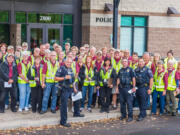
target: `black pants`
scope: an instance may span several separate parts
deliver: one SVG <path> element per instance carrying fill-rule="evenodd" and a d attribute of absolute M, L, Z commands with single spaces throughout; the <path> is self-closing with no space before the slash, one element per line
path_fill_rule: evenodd
<path fill-rule="evenodd" d="M 112 90 L 112 89 L 106 86 L 104 86 L 100 88 L 100 93 L 101 105 L 101 109 L 106 110 L 108 110 L 109 109 L 110 101 Z"/>
<path fill-rule="evenodd" d="M 144 117 L 142 118 L 146 117 L 146 112 L 148 101 L 148 93 L 147 92 L 148 88 L 146 87 L 141 87 L 143 88 L 138 88 L 138 90 L 136 92 L 136 96 L 138 101 L 140 112 L 139 117 Z"/>
<path fill-rule="evenodd" d="M 128 93 L 128 91 L 131 89 L 129 88 L 120 88 L 119 91 L 120 95 L 119 93 L 119 97 L 121 108 L 120 109 L 122 116 L 122 117 L 126 117 L 126 106 L 127 104 L 128 114 L 129 119 L 131 117 L 132 119 L 133 115 L 133 95 Z"/>
<path fill-rule="evenodd" d="M 60 113 L 61 118 L 60 123 L 61 124 L 63 125 L 66 124 L 67 120 L 67 114 L 68 100 L 71 96 L 73 89 L 71 88 L 68 89 L 67 87 L 66 89 L 62 89 L 60 98 L 61 102 Z M 80 116 L 80 100 L 76 101 L 74 103 L 74 115 L 78 116 L 79 114 Z"/>
<path fill-rule="evenodd" d="M 35 86 L 37 87 L 32 87 L 31 89 L 31 93 L 32 103 L 31 101 L 32 107 L 32 111 L 35 112 L 36 112 L 37 108 L 40 113 L 42 106 L 42 98 L 43 90 L 41 86 L 39 85 Z M 37 107 L 38 104 L 38 109 Z"/>
<path fill-rule="evenodd" d="M 11 109 L 12 111 L 15 110 L 16 104 L 16 97 L 17 99 L 16 89 L 12 88 L 4 88 L 4 84 L 2 83 L 0 83 L 0 110 L 4 111 L 5 107 L 5 100 L 6 96 L 10 91 L 11 101 Z"/>

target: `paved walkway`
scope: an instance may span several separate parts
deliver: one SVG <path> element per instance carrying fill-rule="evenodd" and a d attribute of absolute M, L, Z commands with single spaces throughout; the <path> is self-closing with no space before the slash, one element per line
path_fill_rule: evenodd
<path fill-rule="evenodd" d="M 57 110 L 56 114 L 52 114 L 49 110 L 46 114 L 41 115 L 38 113 L 32 113 L 31 111 L 27 112 L 19 113 L 21 112 L 13 113 L 9 110 L 5 110 L 7 111 L 3 114 L 0 114 L 0 122 L 1 122 L 0 126 L 0 130 L 14 129 L 24 127 L 38 127 L 46 125 L 55 125 L 59 124 L 60 118 L 60 112 L 58 111 Z M 71 112 L 68 113 L 68 122 L 76 123 L 77 122 L 88 122 L 96 120 L 100 120 L 104 119 L 115 118 L 120 117 L 120 113 L 119 108 L 117 110 L 111 111 L 109 112 L 111 113 L 99 113 L 99 109 L 93 109 L 93 113 L 89 113 L 84 110 L 82 113 L 86 115 L 85 116 L 84 118 L 75 118 L 73 117 L 73 113 Z M 137 115 L 139 111 L 135 111 L 134 114 Z"/>

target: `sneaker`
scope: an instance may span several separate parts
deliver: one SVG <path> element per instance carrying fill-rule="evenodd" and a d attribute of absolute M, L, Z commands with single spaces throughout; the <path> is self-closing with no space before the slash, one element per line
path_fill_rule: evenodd
<path fill-rule="evenodd" d="M 8 110 L 8 107 L 10 106 L 6 105 L 5 106 L 5 110 Z"/>
<path fill-rule="evenodd" d="M 29 104 L 28 108 L 32 108 L 31 104 Z"/>
<path fill-rule="evenodd" d="M 25 111 L 29 111 L 29 108 L 27 107 L 25 107 Z"/>
<path fill-rule="evenodd" d="M 134 111 L 138 111 L 140 109 L 138 107 L 134 107 L 133 110 Z"/>
<path fill-rule="evenodd" d="M 93 109 L 89 108 L 88 107 L 87 112 L 91 113 L 93 111 L 91 110 Z"/>
<path fill-rule="evenodd" d="M 19 107 L 18 112 L 22 112 L 22 109 L 20 108 Z"/>
<path fill-rule="evenodd" d="M 80 113 L 81 112 L 85 109 L 81 107 L 80 109 Z"/>
<path fill-rule="evenodd" d="M 74 114 L 74 107 L 72 107 L 72 111 Z"/>

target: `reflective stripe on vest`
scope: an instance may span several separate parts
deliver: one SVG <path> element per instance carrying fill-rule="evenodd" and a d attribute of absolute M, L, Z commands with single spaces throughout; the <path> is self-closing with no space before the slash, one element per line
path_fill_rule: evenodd
<path fill-rule="evenodd" d="M 122 67 L 121 60 L 118 61 L 120 62 L 116 63 L 116 61 L 113 57 L 112 59 L 112 65 L 115 70 L 116 70 L 116 74 L 118 74 L 119 71 Z"/>
<path fill-rule="evenodd" d="M 154 76 L 154 86 L 155 84 L 156 91 L 164 91 L 165 85 L 163 78 L 164 78 L 165 72 L 163 72 L 158 75 L 158 74 L 157 70 Z"/>
<path fill-rule="evenodd" d="M 29 80 L 30 87 L 36 87 L 36 81 L 34 80 Z M 35 77 L 35 68 L 34 70 L 31 66 L 31 76 Z M 40 67 L 40 79 L 39 77 L 40 80 L 41 85 L 42 83 L 42 67 Z"/>
<path fill-rule="evenodd" d="M 46 82 L 49 83 L 53 83 L 58 81 L 54 81 L 55 75 L 59 67 L 59 64 L 56 60 L 56 63 L 53 68 L 53 64 L 52 66 L 51 62 L 47 62 L 47 67 L 46 78 Z"/>
<path fill-rule="evenodd" d="M 27 80 L 27 74 L 30 67 L 30 63 L 27 64 L 27 66 L 23 63 L 21 63 L 22 71 L 21 75 L 22 74 Z M 22 84 L 26 84 L 27 82 L 23 80 L 19 75 L 18 78 L 18 83 Z"/>
<path fill-rule="evenodd" d="M 92 68 L 90 68 L 89 72 L 87 66 L 85 69 L 85 75 L 90 77 L 92 79 L 94 76 L 94 72 Z M 89 86 L 90 85 L 91 86 L 95 86 L 95 81 L 93 80 L 88 80 L 87 77 L 84 81 L 84 86 Z"/>
<path fill-rule="evenodd" d="M 112 67 L 111 69 L 107 69 L 109 70 L 104 74 L 104 70 L 101 70 L 100 72 L 100 76 L 103 81 L 108 81 L 108 79 L 110 79 L 112 71 Z M 102 87 L 103 86 L 103 82 L 101 80 L 100 82 L 100 86 Z"/>
<path fill-rule="evenodd" d="M 168 86 L 167 90 L 174 91 L 176 89 L 176 85 L 175 76 L 176 71 L 175 70 L 173 71 L 169 74 L 168 81 Z"/>

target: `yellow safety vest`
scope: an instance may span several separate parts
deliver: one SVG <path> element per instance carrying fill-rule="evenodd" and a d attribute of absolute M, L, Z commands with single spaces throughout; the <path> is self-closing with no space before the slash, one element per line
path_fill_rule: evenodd
<path fill-rule="evenodd" d="M 112 59 L 112 65 L 116 72 L 117 75 L 119 71 L 122 67 L 121 61 L 120 59 L 118 63 L 116 63 L 116 61 L 113 57 Z"/>
<path fill-rule="evenodd" d="M 134 70 L 138 67 L 138 63 L 136 62 L 134 65 L 131 61 L 130 63 L 130 66 L 128 67 L 130 67 Z"/>
<path fill-rule="evenodd" d="M 46 83 L 54 83 L 58 82 L 54 80 L 55 76 L 56 73 L 59 67 L 59 64 L 56 60 L 56 64 L 55 62 L 54 68 L 50 61 L 47 62 L 47 66 L 46 79 Z"/>
<path fill-rule="evenodd" d="M 104 75 L 104 70 L 102 68 L 100 71 L 100 78 L 104 81 L 108 81 L 110 79 L 112 71 L 112 68 L 108 69 L 108 70 Z M 100 86 L 103 87 L 103 83 L 104 82 L 100 81 Z"/>
<path fill-rule="evenodd" d="M 176 84 L 175 75 L 176 71 L 175 70 L 173 71 L 169 74 L 168 81 L 168 86 L 167 90 L 172 91 L 176 90 Z"/>
<path fill-rule="evenodd" d="M 146 66 L 147 67 L 150 69 L 151 69 L 152 62 L 150 60 Z"/>
<path fill-rule="evenodd" d="M 72 70 L 75 76 L 76 74 L 76 62 L 73 61 L 71 65 Z"/>
<path fill-rule="evenodd" d="M 29 80 L 30 86 L 31 87 L 36 87 L 36 81 L 34 80 Z M 35 68 L 34 70 L 33 66 L 30 67 L 31 72 L 31 76 L 34 77 L 35 77 Z M 43 69 L 41 65 L 40 68 L 40 78 L 39 78 L 40 80 L 40 84 L 42 84 L 42 69 Z"/>
<path fill-rule="evenodd" d="M 22 75 L 26 78 L 27 78 L 27 74 L 30 67 L 31 66 L 29 62 L 26 66 L 25 64 L 21 62 L 20 65 L 21 63 L 22 69 Z M 27 84 L 27 82 L 23 80 L 19 75 L 18 78 L 18 83 L 23 84 Z"/>
<path fill-rule="evenodd" d="M 165 90 L 165 84 L 163 79 L 165 74 L 165 72 L 163 72 L 158 75 L 158 72 L 156 72 L 154 76 L 154 86 L 156 90 L 156 91 L 160 91 L 161 92 Z"/>
<path fill-rule="evenodd" d="M 87 77 L 84 81 L 84 86 L 89 86 L 90 85 L 91 86 L 95 86 L 95 80 L 93 80 L 94 74 L 94 72 L 92 68 L 90 68 L 89 72 L 87 66 L 85 69 L 85 75 L 90 77 L 91 79 L 92 80 L 88 80 Z"/>

